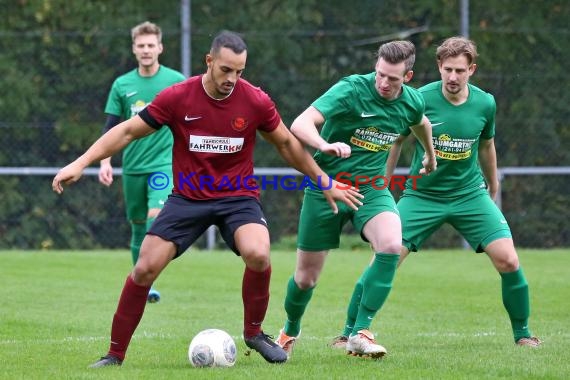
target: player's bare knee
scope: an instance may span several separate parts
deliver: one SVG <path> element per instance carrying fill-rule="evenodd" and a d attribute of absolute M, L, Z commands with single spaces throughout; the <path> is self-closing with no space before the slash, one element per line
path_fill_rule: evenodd
<path fill-rule="evenodd" d="M 519 269 L 519 261 L 517 256 L 512 256 L 514 257 L 510 257 L 504 262 L 503 266 L 504 265 L 505 272 L 513 272 Z"/>
<path fill-rule="evenodd" d="M 519 267 L 519 260 L 517 254 L 513 255 L 505 255 L 504 257 L 496 258 L 493 261 L 496 268 L 499 272 L 503 273 L 507 273 L 516 271 Z"/>
<path fill-rule="evenodd" d="M 143 260 L 138 260 L 132 272 L 133 280 L 136 284 L 143 286 L 150 286 L 158 276 L 160 271 L 154 268 L 148 263 Z"/>
<path fill-rule="evenodd" d="M 399 241 L 394 240 L 394 241 L 387 242 L 383 242 L 378 244 L 372 244 L 372 248 L 375 252 L 379 252 L 391 254 L 400 254 L 401 248 L 401 241 L 397 240 Z"/>
<path fill-rule="evenodd" d="M 270 259 L 268 251 L 256 250 L 252 250 L 254 251 L 242 252 L 242 257 L 247 267 L 255 271 L 263 271 L 267 269 L 270 265 Z"/>
<path fill-rule="evenodd" d="M 317 278 L 313 276 L 307 275 L 303 275 L 297 276 L 297 273 L 295 276 L 295 282 L 298 288 L 302 290 L 305 290 L 310 289 L 315 287 L 317 283 Z"/>

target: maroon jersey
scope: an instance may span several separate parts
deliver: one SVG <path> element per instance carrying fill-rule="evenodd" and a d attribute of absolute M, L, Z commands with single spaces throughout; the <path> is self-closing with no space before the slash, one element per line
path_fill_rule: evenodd
<path fill-rule="evenodd" d="M 253 177 L 253 154 L 258 129 L 269 133 L 276 129 L 281 120 L 274 103 L 266 93 L 243 79 L 238 80 L 231 95 L 218 101 L 207 94 L 202 85 L 202 75 L 188 79 L 163 90 L 143 112 L 139 114 L 147 123 L 156 128 L 168 124 L 174 136 L 173 155 L 173 164 L 174 192 L 195 200 L 202 200 L 232 196 L 250 196 L 259 197 L 258 185 Z"/>

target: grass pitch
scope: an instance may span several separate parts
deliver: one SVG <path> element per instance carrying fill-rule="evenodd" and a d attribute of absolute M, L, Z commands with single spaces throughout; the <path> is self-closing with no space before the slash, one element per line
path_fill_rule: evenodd
<path fill-rule="evenodd" d="M 531 330 L 545 342 L 539 349 L 516 347 L 513 342 L 509 321 L 501 301 L 500 279 L 487 257 L 466 251 L 427 251 L 411 256 L 398 271 L 391 296 L 371 326 L 378 341 L 388 349 L 388 355 L 379 361 L 351 357 L 326 347 L 331 338 L 341 332 L 347 304 L 354 282 L 369 261 L 370 252 L 366 250 L 344 251 L 338 250 L 331 253 L 304 319 L 302 335 L 289 362 L 283 365 L 269 365 L 256 353 L 245 356 L 246 347 L 241 337 L 242 323 L 241 282 L 243 263 L 230 252 L 210 252 L 190 251 L 168 266 L 155 285 L 162 295 L 161 303 L 149 305 L 131 343 L 126 360 L 121 368 L 86 369 L 88 365 L 107 352 L 112 315 L 125 278 L 131 267 L 128 251 L 94 251 L 72 252 L 44 251 L 0 251 L 0 276 L 2 283 L 2 302 L 0 306 L 0 378 L 7 379 L 262 379 L 479 379 L 504 378 L 527 379 L 570 379 L 569 349 L 570 345 L 570 283 L 568 279 L 570 250 L 519 250 L 520 257 L 531 289 Z M 234 336 L 238 349 L 237 364 L 231 368 L 198 369 L 191 367 L 187 358 L 187 346 L 195 333 L 206 328 L 222 328 Z M 294 268 L 296 255 L 291 251 L 273 251 L 273 271 L 270 305 L 264 327 L 267 333 L 277 334 L 285 318 L 282 306 L 286 283 Z"/>

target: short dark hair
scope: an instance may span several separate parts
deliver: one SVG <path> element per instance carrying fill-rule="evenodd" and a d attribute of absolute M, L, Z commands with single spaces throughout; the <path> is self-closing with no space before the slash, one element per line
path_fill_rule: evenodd
<path fill-rule="evenodd" d="M 409 41 L 398 40 L 400 41 L 392 41 L 384 44 L 379 47 L 378 52 L 378 58 L 382 58 L 389 63 L 394 64 L 405 62 L 405 71 L 407 72 L 411 70 L 415 62 L 415 48 L 414 44 Z"/>
<path fill-rule="evenodd" d="M 231 49 L 234 53 L 239 54 L 247 50 L 247 45 L 239 34 L 227 30 L 223 30 L 216 35 L 213 40 L 211 46 L 210 53 L 213 55 L 218 54 L 221 48 L 227 48 Z"/>

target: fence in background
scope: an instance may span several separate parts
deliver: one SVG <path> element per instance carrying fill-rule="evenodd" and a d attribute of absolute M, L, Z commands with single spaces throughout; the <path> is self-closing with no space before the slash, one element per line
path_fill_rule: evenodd
<path fill-rule="evenodd" d="M 107 189 L 97 183 L 95 178 L 85 179 L 68 189 L 64 196 L 59 197 L 56 209 L 43 210 L 41 204 L 36 204 L 32 190 L 50 191 L 51 179 L 59 169 L 55 167 L 0 167 L 0 189 L 4 189 L 14 178 L 20 178 L 16 191 L 29 208 L 33 209 L 34 221 L 30 221 L 28 214 L 21 220 L 7 212 L 0 215 L 0 249 L 21 248 L 89 248 L 90 243 L 96 248 L 108 248 L 127 247 L 130 232 L 124 214 L 124 208 L 120 186 L 121 168 L 115 169 L 117 180 L 114 189 Z M 509 221 L 517 245 L 532 247 L 570 246 L 570 233 L 568 226 L 570 215 L 568 190 L 570 186 L 570 166 L 555 167 L 499 167 L 499 175 L 502 190 L 497 201 Z M 262 200 L 274 242 L 295 234 L 302 195 L 301 191 L 268 190 L 262 191 Z M 551 188 L 566 189 L 566 192 L 549 194 L 537 189 L 536 204 L 515 201 L 521 196 L 517 182 L 522 180 L 557 184 Z M 456 247 L 464 245 L 463 240 L 451 229 L 444 228 L 433 236 L 427 243 L 426 247 Z M 302 176 L 299 172 L 291 168 L 264 168 L 255 168 L 254 174 L 260 176 Z M 215 228 L 211 228 L 199 242 L 200 247 L 206 249 L 221 248 L 223 244 Z M 108 192 L 102 199 L 91 204 L 74 205 L 74 191 L 92 191 L 94 200 L 102 192 Z M 17 229 L 25 223 L 38 225 L 38 232 L 25 239 L 5 238 L 18 233 Z M 75 218 L 74 228 L 65 227 L 64 231 L 58 230 L 58 225 L 64 225 L 62 218 Z M 9 211 L 12 206 L 6 194 L 2 194 L 0 205 L 5 211 Z M 559 199 L 552 201 L 563 206 L 552 211 L 544 200 L 552 197 Z M 541 228 L 529 231 L 528 227 L 535 218 L 542 218 Z M 90 177 L 97 176 L 98 168 L 87 168 L 83 174 Z M 103 218 L 96 212 L 102 208 L 109 212 Z M 407 174 L 407 168 L 398 168 L 395 174 Z M 73 235 L 83 236 L 83 240 L 72 239 Z M 349 227 L 345 234 L 355 234 Z"/>

